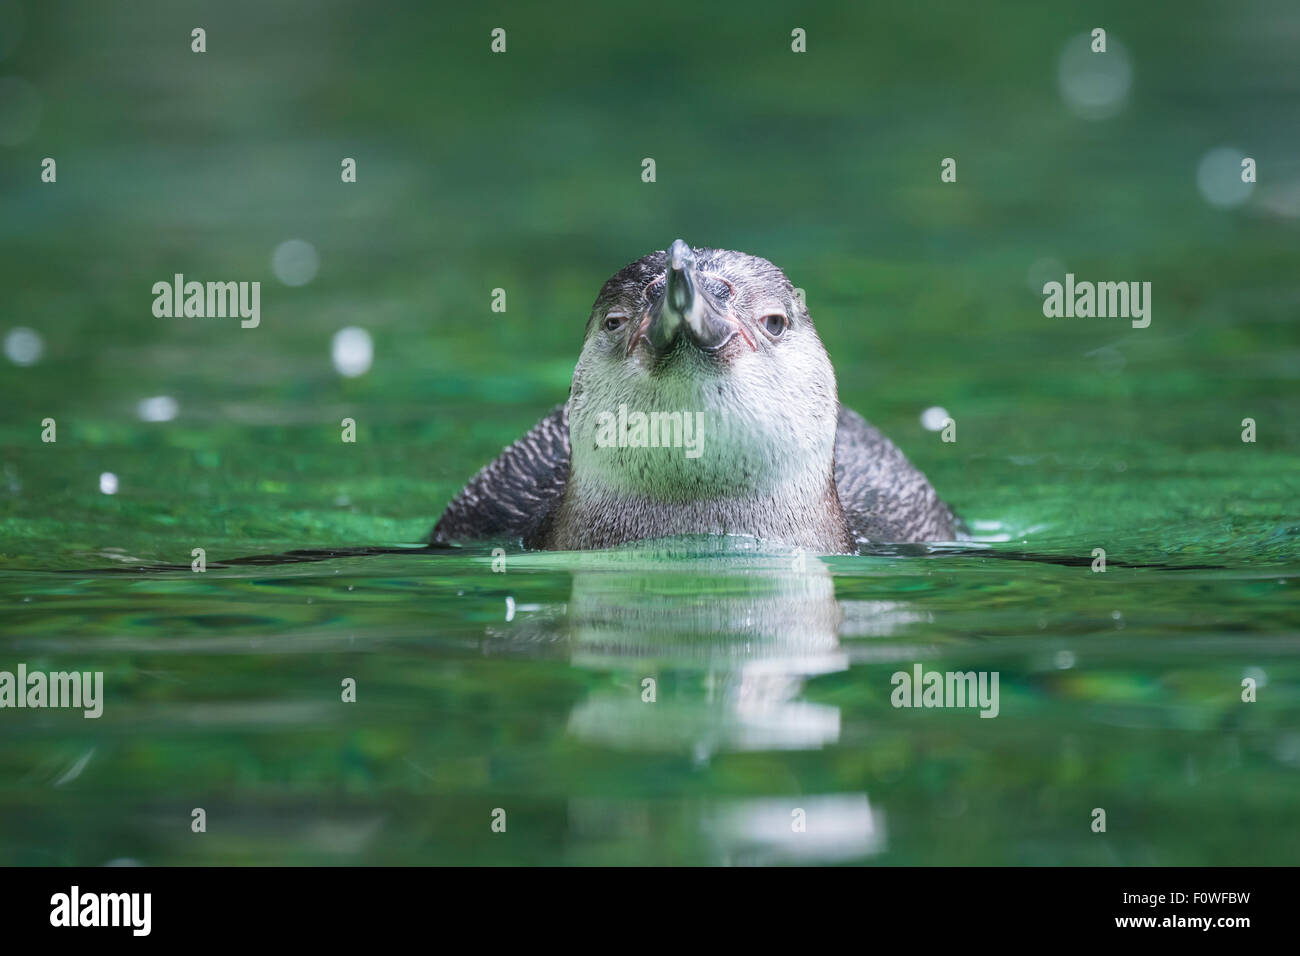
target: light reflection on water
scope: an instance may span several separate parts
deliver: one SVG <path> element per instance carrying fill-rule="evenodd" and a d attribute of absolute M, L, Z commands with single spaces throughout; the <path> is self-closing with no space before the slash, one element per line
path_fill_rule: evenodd
<path fill-rule="evenodd" d="M 1264 860 L 1278 852 L 1256 823 L 1285 833 L 1294 761 L 1296 642 L 1286 631 L 1288 573 L 1114 567 L 1105 583 L 1083 566 L 999 558 L 989 547 L 933 555 L 817 559 L 761 554 L 742 542 L 723 554 L 645 547 L 590 554 L 512 554 L 502 575 L 482 553 L 384 555 L 208 572 L 0 573 L 9 614 L 4 652 L 33 666 L 104 669 L 105 717 L 93 723 L 46 711 L 0 725 L 4 855 L 23 862 L 431 862 L 708 863 L 851 862 L 1165 862 L 1236 858 L 1240 844 Z M 999 671 L 1002 699 L 997 720 L 957 711 L 893 709 L 890 674 L 919 662 L 936 669 Z M 1126 851 L 1098 842 L 1075 818 L 1082 805 L 1114 807 L 1112 826 L 1126 831 Z M 1184 822 L 1234 804 L 1243 786 L 1252 810 L 1227 839 Z M 199 804 L 221 821 L 223 839 L 194 842 L 165 822 Z M 1242 674 L 1265 675 L 1257 705 L 1237 700 Z M 487 814 L 500 806 L 509 814 L 508 834 L 492 834 Z M 339 702 L 341 678 L 357 680 L 357 704 Z"/>

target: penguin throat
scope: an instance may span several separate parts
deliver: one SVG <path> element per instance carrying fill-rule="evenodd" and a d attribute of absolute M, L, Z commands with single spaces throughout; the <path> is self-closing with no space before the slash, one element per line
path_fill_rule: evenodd
<path fill-rule="evenodd" d="M 611 491 L 608 487 L 584 485 L 581 481 L 570 481 L 555 524 L 550 546 L 568 551 L 614 547 L 631 541 L 685 535 L 744 535 L 776 548 L 800 548 L 817 553 L 851 553 L 852 546 L 833 483 L 828 481 L 820 494 L 806 500 L 780 495 L 759 496 L 740 492 L 736 497 L 717 497 L 671 502 Z"/>

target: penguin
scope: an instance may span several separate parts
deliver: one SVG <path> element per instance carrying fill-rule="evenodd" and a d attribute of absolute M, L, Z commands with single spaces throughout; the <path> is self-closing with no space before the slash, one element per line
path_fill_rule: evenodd
<path fill-rule="evenodd" d="M 874 544 L 954 541 L 957 519 L 923 474 L 877 429 L 839 401 L 834 369 L 803 301 L 783 272 L 766 259 L 730 250 L 691 247 L 679 238 L 668 247 L 630 263 L 605 282 L 590 312 L 567 403 L 560 404 L 474 476 L 446 507 L 428 539 L 433 547 L 499 542 L 534 550 L 596 550 L 652 539 L 685 536 L 746 536 L 766 548 L 830 555 L 856 553 Z"/>

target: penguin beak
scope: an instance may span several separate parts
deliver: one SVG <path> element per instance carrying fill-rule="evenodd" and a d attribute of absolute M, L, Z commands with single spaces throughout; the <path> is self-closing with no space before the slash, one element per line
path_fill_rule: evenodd
<path fill-rule="evenodd" d="M 667 251 L 665 292 L 656 305 L 645 335 L 657 353 L 665 354 L 681 336 L 700 350 L 710 352 L 718 350 L 729 341 L 736 332 L 736 326 L 726 319 L 708 294 L 701 289 L 694 253 L 682 239 L 676 239 Z"/>

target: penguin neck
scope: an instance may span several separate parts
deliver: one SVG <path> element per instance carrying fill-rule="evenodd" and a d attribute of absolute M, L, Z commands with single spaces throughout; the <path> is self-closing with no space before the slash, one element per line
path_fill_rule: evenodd
<path fill-rule="evenodd" d="M 829 470 L 819 488 L 810 494 L 808 488 L 792 489 L 777 488 L 767 492 L 741 488 L 733 495 L 717 495 L 700 498 L 666 501 L 625 489 L 614 488 L 595 477 L 572 473 L 549 531 L 547 547 L 558 550 L 588 550 L 614 547 L 632 541 L 680 535 L 743 535 L 758 539 L 761 544 L 783 549 L 796 548 L 816 554 L 851 554 L 855 547 L 845 521 L 833 477 Z"/>

